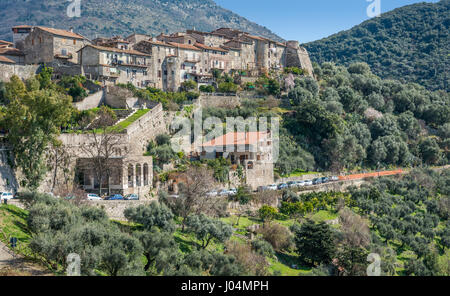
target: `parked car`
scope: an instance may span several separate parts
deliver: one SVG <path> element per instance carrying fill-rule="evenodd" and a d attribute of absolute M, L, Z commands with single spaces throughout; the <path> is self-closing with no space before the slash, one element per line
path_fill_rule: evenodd
<path fill-rule="evenodd" d="M 76 196 L 72 194 L 67 195 L 64 199 L 67 200 L 72 200 L 76 198 Z"/>
<path fill-rule="evenodd" d="M 125 196 L 124 199 L 127 200 L 139 200 L 139 196 L 136 194 L 129 194 Z"/>
<path fill-rule="evenodd" d="M 313 185 L 313 181 L 311 180 L 305 180 L 304 183 L 305 181 L 304 185 L 305 184 L 304 186 L 312 186 Z"/>
<path fill-rule="evenodd" d="M 314 184 L 312 185 L 317 185 L 322 184 L 322 178 L 318 178 L 314 179 L 312 183 Z"/>
<path fill-rule="evenodd" d="M 106 199 L 109 200 L 124 200 L 124 197 L 120 194 L 115 194 L 110 196 Z"/>
<path fill-rule="evenodd" d="M 223 189 L 219 192 L 220 197 L 221 196 L 228 196 L 232 194 L 231 190 Z"/>
<path fill-rule="evenodd" d="M 298 181 L 296 185 L 298 186 L 296 187 L 302 187 L 306 186 L 306 182 L 304 181 Z"/>
<path fill-rule="evenodd" d="M 330 178 L 330 179 L 332 182 L 339 181 L 339 177 L 337 176 L 333 176 L 331 177 Z"/>
<path fill-rule="evenodd" d="M 230 194 L 230 195 L 235 196 L 233 195 L 237 195 L 238 191 L 236 188 L 233 188 L 229 190 Z"/>
<path fill-rule="evenodd" d="M 288 188 L 289 187 L 288 184 L 284 183 L 282 183 L 278 185 L 278 190 L 282 190 Z"/>
<path fill-rule="evenodd" d="M 87 195 L 87 200 L 92 201 L 104 200 L 101 197 L 96 194 L 92 194 L 90 193 L 88 194 Z"/>
<path fill-rule="evenodd" d="M 271 190 L 276 191 L 278 188 L 276 184 L 272 184 L 272 185 L 267 186 L 268 190 Z"/>
<path fill-rule="evenodd" d="M 14 195 L 12 193 L 6 192 L 1 192 L 0 195 L 0 200 L 9 200 L 14 198 Z"/>
<path fill-rule="evenodd" d="M 209 197 L 214 197 L 218 195 L 218 191 L 214 190 L 208 192 L 205 194 Z"/>
<path fill-rule="evenodd" d="M 327 177 L 322 177 L 321 179 L 322 183 L 326 183 L 330 182 L 330 179 Z"/>
<path fill-rule="evenodd" d="M 298 187 L 298 183 L 295 181 L 289 181 L 287 184 L 289 188 L 291 188 Z"/>
<path fill-rule="evenodd" d="M 260 186 L 257 188 L 257 192 L 263 192 L 269 190 L 268 186 Z"/>

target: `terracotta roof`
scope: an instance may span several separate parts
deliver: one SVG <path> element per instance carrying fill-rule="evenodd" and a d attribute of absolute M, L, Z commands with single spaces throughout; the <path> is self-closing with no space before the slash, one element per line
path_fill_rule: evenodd
<path fill-rule="evenodd" d="M 49 28 L 45 27 L 36 27 L 51 34 L 59 36 L 72 38 L 79 39 L 87 39 L 81 35 L 77 34 L 76 33 L 60 29 Z"/>
<path fill-rule="evenodd" d="M 213 47 L 207 46 L 203 44 L 199 43 L 196 43 L 195 46 L 202 49 L 209 50 L 225 52 L 227 52 L 227 50 L 219 47 Z"/>
<path fill-rule="evenodd" d="M 204 147 L 224 146 L 239 145 L 252 145 L 257 144 L 260 140 L 265 139 L 269 137 L 269 133 L 265 132 L 231 132 L 224 135 L 211 140 L 211 141 L 207 142 L 202 145 Z"/>
<path fill-rule="evenodd" d="M 231 46 L 222 45 L 223 48 L 227 50 L 242 51 L 242 49 L 240 48 L 231 47 Z"/>
<path fill-rule="evenodd" d="M 12 29 L 18 28 L 16 29 L 25 28 L 33 28 L 33 26 L 27 25 L 19 25 L 17 26 L 12 27 Z"/>
<path fill-rule="evenodd" d="M 6 41 L 2 40 L 0 40 L 0 44 L 10 45 L 14 45 L 12 44 L 14 43 Z"/>
<path fill-rule="evenodd" d="M 175 47 L 171 45 L 157 40 L 153 41 L 154 40 L 146 40 L 148 41 L 143 41 L 141 42 L 145 42 L 155 45 L 164 46 L 171 47 Z"/>
<path fill-rule="evenodd" d="M 0 55 L 0 62 L 9 63 L 15 64 L 16 63 L 12 60 L 4 56 Z"/>
<path fill-rule="evenodd" d="M 167 42 L 171 45 L 178 48 L 186 49 L 191 50 L 200 51 L 200 49 L 192 45 L 186 44 L 177 43 L 173 42 Z"/>
<path fill-rule="evenodd" d="M 251 35 L 250 34 L 246 34 L 243 36 L 245 36 L 252 39 L 263 41 L 269 41 L 269 39 L 263 37 Z"/>
<path fill-rule="evenodd" d="M 18 49 L 14 48 L 10 48 L 6 47 L 4 48 L 0 48 L 0 54 L 5 55 L 20 56 L 24 56 L 24 53 Z"/>
<path fill-rule="evenodd" d="M 97 49 L 97 50 L 114 52 L 121 53 L 136 55 L 147 56 L 151 56 L 151 55 L 134 50 L 124 50 L 116 48 L 100 46 L 96 45 L 89 44 L 87 45 L 78 51 L 80 51 L 87 47 L 91 47 Z"/>

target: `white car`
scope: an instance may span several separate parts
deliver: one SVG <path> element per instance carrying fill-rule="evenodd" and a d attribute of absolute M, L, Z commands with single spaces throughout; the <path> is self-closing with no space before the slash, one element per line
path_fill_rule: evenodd
<path fill-rule="evenodd" d="M 95 201 L 104 200 L 101 197 L 96 194 L 87 194 L 87 200 L 91 201 Z"/>
<path fill-rule="evenodd" d="M 209 197 L 216 197 L 218 194 L 219 193 L 215 190 L 208 192 L 205 194 Z"/>
<path fill-rule="evenodd" d="M 305 185 L 303 186 L 312 186 L 313 185 L 313 181 L 311 180 L 305 180 Z"/>
<path fill-rule="evenodd" d="M 224 189 L 220 191 L 219 195 L 222 196 L 229 196 L 230 195 L 230 191 L 226 189 Z"/>
<path fill-rule="evenodd" d="M 14 198 L 14 195 L 12 193 L 6 192 L 1 192 L 0 195 L 0 200 L 9 200 Z"/>
<path fill-rule="evenodd" d="M 235 188 L 233 188 L 229 190 L 229 194 L 233 196 L 237 194 L 238 192 L 239 191 Z"/>
<path fill-rule="evenodd" d="M 306 186 L 306 182 L 304 181 L 298 181 L 297 185 L 298 187 L 302 187 Z"/>
<path fill-rule="evenodd" d="M 273 190 L 274 191 L 278 190 L 278 186 L 275 184 L 271 184 L 273 185 L 270 185 L 266 188 L 269 190 Z"/>

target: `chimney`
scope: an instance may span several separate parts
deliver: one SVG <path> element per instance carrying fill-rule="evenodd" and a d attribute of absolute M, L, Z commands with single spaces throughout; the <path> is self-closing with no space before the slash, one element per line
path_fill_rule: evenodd
<path fill-rule="evenodd" d="M 73 33 L 73 27 L 70 27 L 69 31 Z"/>

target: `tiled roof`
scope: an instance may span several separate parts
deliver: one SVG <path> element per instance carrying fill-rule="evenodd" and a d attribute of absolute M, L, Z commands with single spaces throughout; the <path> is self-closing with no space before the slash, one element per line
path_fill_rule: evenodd
<path fill-rule="evenodd" d="M 12 27 L 12 29 L 16 29 L 27 28 L 33 28 L 33 26 L 27 25 L 20 25 Z"/>
<path fill-rule="evenodd" d="M 171 47 L 175 47 L 171 45 L 157 40 L 153 41 L 154 40 L 149 40 L 147 41 L 142 41 L 145 42 L 155 45 L 164 46 Z"/>
<path fill-rule="evenodd" d="M 211 140 L 211 141 L 207 142 L 202 145 L 204 147 L 224 146 L 239 145 L 252 145 L 256 144 L 261 140 L 268 138 L 269 134 L 266 132 L 232 132 L 224 135 Z"/>
<path fill-rule="evenodd" d="M 207 50 L 219 51 L 223 52 L 227 52 L 227 50 L 219 47 L 213 47 L 207 46 L 203 44 L 199 43 L 196 43 L 195 46 L 196 47 Z"/>
<path fill-rule="evenodd" d="M 24 53 L 18 49 L 14 48 L 10 48 L 6 47 L 4 48 L 0 48 L 0 54 L 5 55 L 20 56 L 24 56 Z"/>
<path fill-rule="evenodd" d="M 79 50 L 81 50 L 87 47 L 91 47 L 97 49 L 97 50 L 114 52 L 135 55 L 147 56 L 151 56 L 151 55 L 134 50 L 124 50 L 116 48 L 100 46 L 89 44 L 87 45 L 81 49 Z"/>
<path fill-rule="evenodd" d="M 79 39 L 87 39 L 81 35 L 77 34 L 76 33 L 60 29 L 51 28 L 45 27 L 36 27 L 51 34 L 59 36 L 72 38 Z"/>
<path fill-rule="evenodd" d="M 0 55 L 0 62 L 9 63 L 15 64 L 16 63 L 12 60 L 4 56 Z"/>
<path fill-rule="evenodd" d="M 178 48 L 186 49 L 191 50 L 200 51 L 200 49 L 192 45 L 186 44 L 177 43 L 173 42 L 167 42 L 171 45 Z"/>
<path fill-rule="evenodd" d="M 0 44 L 9 45 L 13 45 L 13 43 L 7 41 L 1 40 L 0 39 Z"/>

